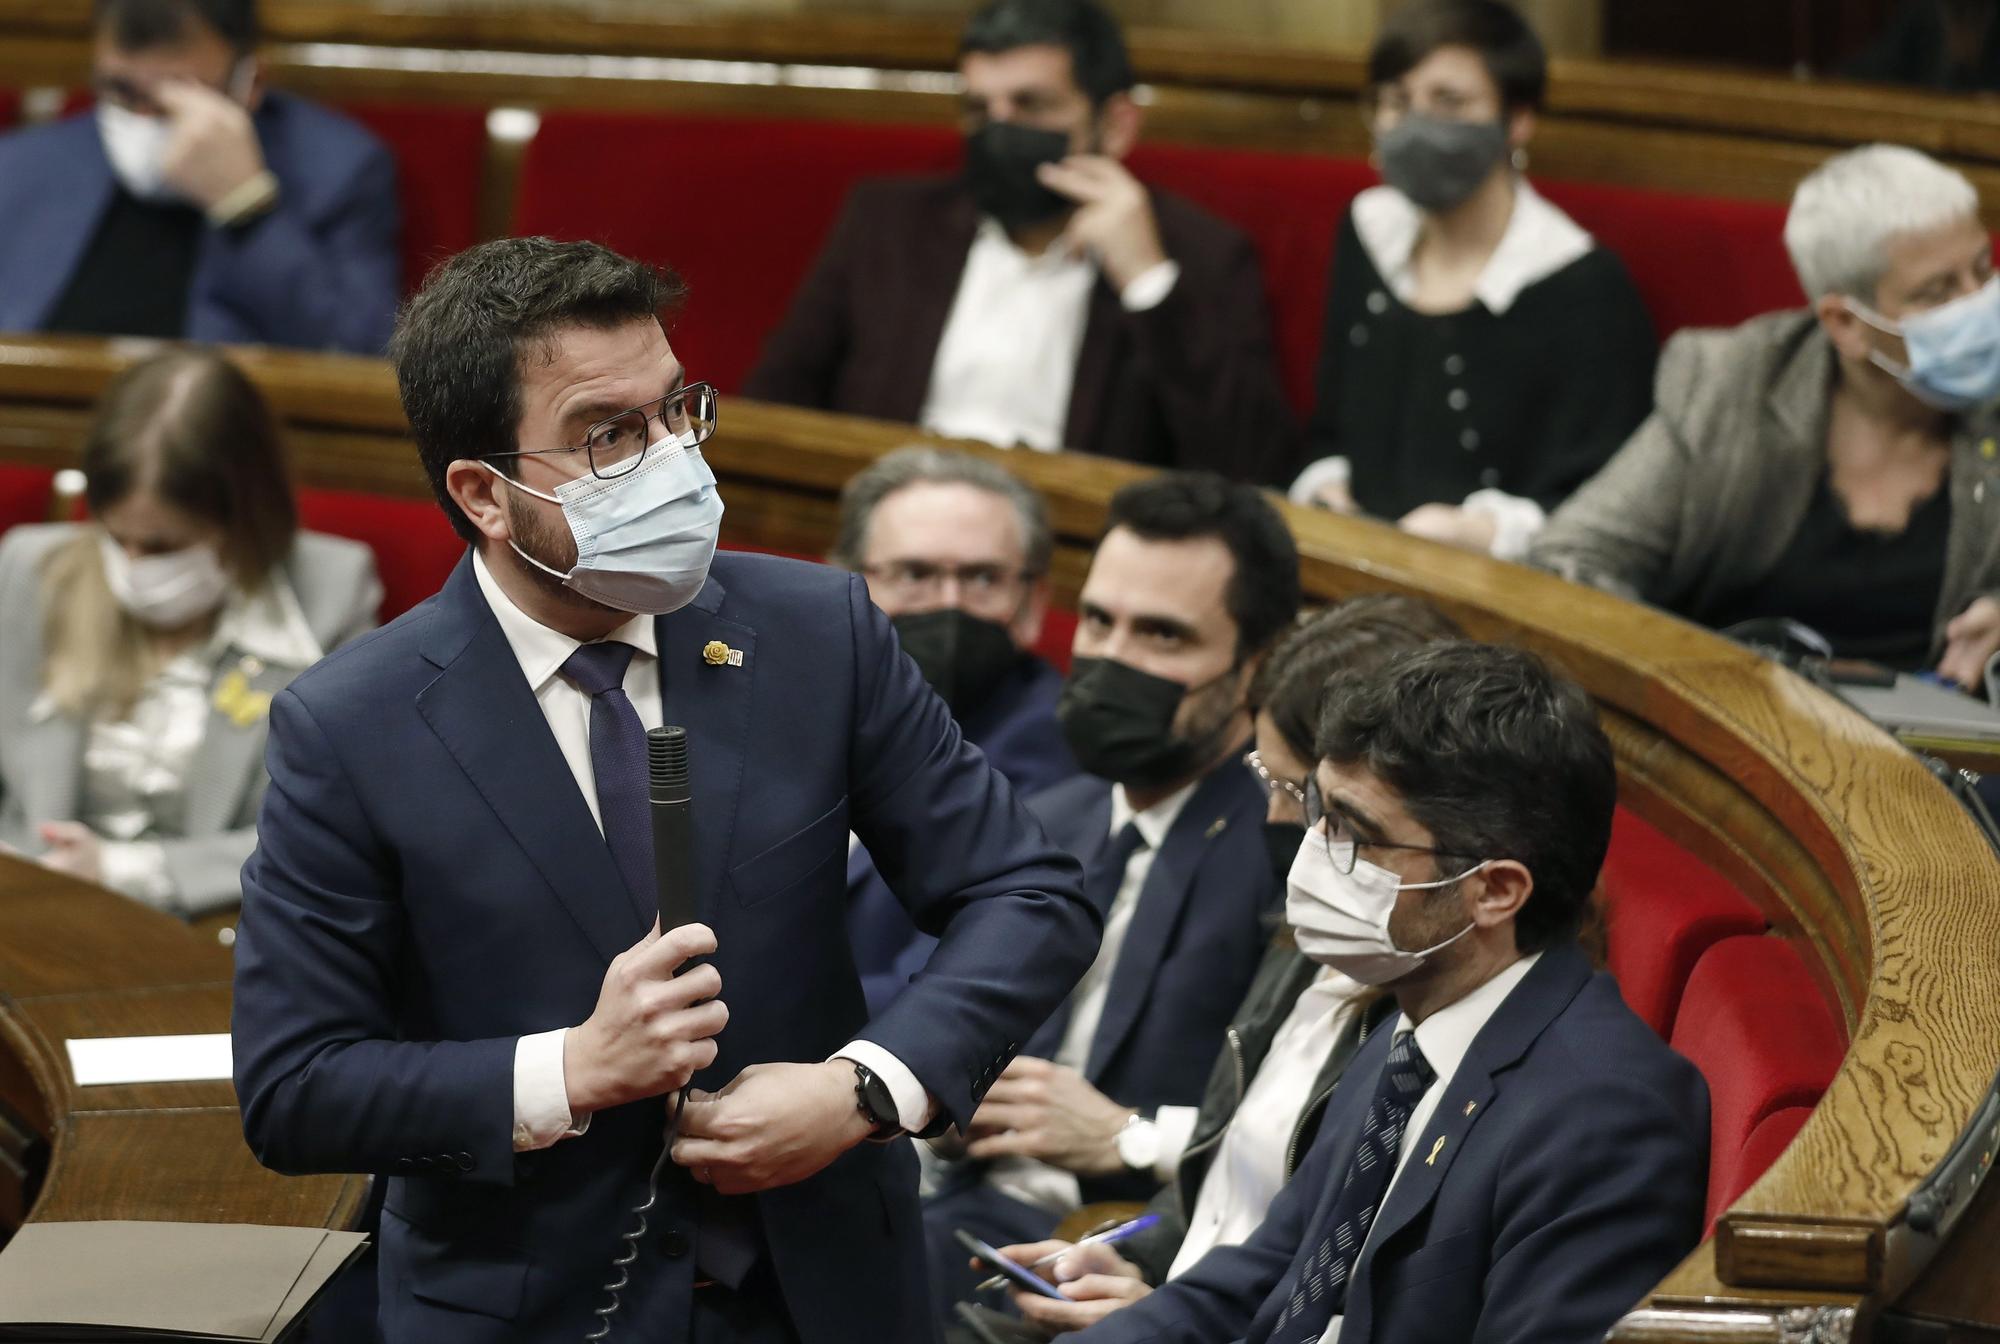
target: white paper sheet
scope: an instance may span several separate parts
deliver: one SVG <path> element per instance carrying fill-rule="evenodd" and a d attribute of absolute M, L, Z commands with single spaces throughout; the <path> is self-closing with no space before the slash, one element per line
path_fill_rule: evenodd
<path fill-rule="evenodd" d="M 74 1039 L 66 1041 L 74 1080 L 81 1086 L 192 1081 L 227 1080 L 233 1075 L 229 1033 Z"/>

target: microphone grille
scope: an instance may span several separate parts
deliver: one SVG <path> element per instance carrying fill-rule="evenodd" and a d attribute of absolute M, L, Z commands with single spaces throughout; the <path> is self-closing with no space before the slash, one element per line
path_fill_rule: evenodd
<path fill-rule="evenodd" d="M 647 746 L 650 787 L 654 802 L 680 802 L 689 799 L 690 778 L 687 733 L 682 726 L 670 725 L 647 730 Z"/>

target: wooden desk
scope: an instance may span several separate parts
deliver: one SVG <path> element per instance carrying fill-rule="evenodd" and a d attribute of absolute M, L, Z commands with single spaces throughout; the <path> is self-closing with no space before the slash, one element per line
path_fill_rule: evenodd
<path fill-rule="evenodd" d="M 1676 619 L 1518 567 L 1420 542 L 1379 524 L 1287 509 L 1302 552 L 1307 595 L 1323 601 L 1373 589 L 1412 592 L 1438 602 L 1476 635 L 1536 648 L 1578 678 L 1598 701 L 1617 751 L 1623 801 L 1734 880 L 1796 944 L 1851 1031 L 1850 1054 L 1798 1139 L 1722 1219 L 1718 1230 L 1616 1329 L 1621 1341 L 1773 1341 L 1862 1338 L 1888 1310 L 2000 1326 L 1991 1240 L 2000 1230 L 2000 1183 L 1985 1179 L 2000 1142 L 2000 1110 L 1989 1110 L 2000 1049 L 2000 874 L 1978 833 L 1946 793 L 1892 740 L 1834 698 L 1740 648 Z M 728 501 L 725 540 L 817 554 L 830 542 L 840 484 L 880 453 L 922 436 L 906 427 L 731 400 L 708 456 Z M 387 368 L 368 360 L 245 350 L 240 360 L 286 421 L 302 483 L 426 497 Z M 145 346 L 48 338 L 0 341 L 0 460 L 61 466 L 72 462 L 96 391 Z M 0 900 L 0 989 L 17 994 L 10 973 L 132 988 L 130 1012 L 220 1022 L 219 1004 L 201 995 L 221 972 L 162 972 L 151 954 L 124 955 L 95 980 L 93 953 L 71 946 L 58 914 L 30 904 L 40 951 L 24 955 Z M 1065 455 L 996 455 L 1049 497 L 1057 545 L 1054 579 L 1059 598 L 1073 599 L 1112 491 L 1140 473 L 1119 463 Z M 26 1019 L 10 1003 L 4 1023 L 32 1086 L 64 1124 L 56 1161 L 82 1163 L 110 1115 L 84 1121 L 47 1043 L 69 1009 L 43 1003 Z M 166 1098 L 148 1098 L 128 1144 L 189 1142 Z M 50 1190 L 65 1211 L 94 1207 L 90 1197 L 138 1198 L 66 1173 Z M 145 912 L 123 908 L 147 938 L 213 964 Z M 335 1218 L 353 1189 L 334 1182 L 299 1200 Z M 278 1197 L 255 1195 L 253 1213 L 275 1209 Z"/>

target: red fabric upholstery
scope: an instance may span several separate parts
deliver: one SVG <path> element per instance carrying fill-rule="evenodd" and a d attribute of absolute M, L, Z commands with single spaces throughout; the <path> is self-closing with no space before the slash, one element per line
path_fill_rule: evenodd
<path fill-rule="evenodd" d="M 1715 871 L 1622 805 L 1615 814 L 1610 848 L 1601 875 L 1609 966 L 1629 1006 L 1664 1038 L 1671 1036 L 1684 985 L 1702 953 L 1726 937 L 1763 932 L 1767 924 L 1762 912 Z"/>
<path fill-rule="evenodd" d="M 46 521 L 52 501 L 51 495 L 54 471 L 46 469 L 14 465 L 0 465 L 0 533 L 19 523 Z"/>
<path fill-rule="evenodd" d="M 19 117 L 21 97 L 17 91 L 10 89 L 0 89 L 0 130 L 4 130 L 13 126 Z"/>
<path fill-rule="evenodd" d="M 457 536 L 437 506 L 431 502 L 394 499 L 364 493 L 330 490 L 302 490 L 299 495 L 301 522 L 307 528 L 364 542 L 373 550 L 384 590 L 381 618 L 385 623 L 437 591 L 465 551 L 465 543 Z"/>
<path fill-rule="evenodd" d="M 1782 1145 L 1779 1122 L 1755 1145 L 1752 1141 L 1760 1125 L 1783 1111 L 1814 1106 L 1834 1076 L 1846 1048 L 1845 1031 L 1797 950 L 1783 939 L 1768 935 L 1741 935 L 1718 942 L 1704 953 L 1687 982 L 1670 1044 L 1699 1067 L 1711 1091 L 1711 1139 L 1708 1208 L 1710 1220 L 1757 1177 Z"/>
<path fill-rule="evenodd" d="M 1715 1193 L 1711 1216 L 1728 1207 L 1762 1176 L 1796 1137 L 1812 1113 L 1811 1106 L 1791 1106 L 1771 1113 L 1756 1125 L 1738 1156 L 1735 1174 L 1717 1186 L 1712 1182 Z"/>
<path fill-rule="evenodd" d="M 593 239 L 630 255 L 675 267 L 690 286 L 690 303 L 674 334 L 675 348 L 694 376 L 731 391 L 740 385 L 818 252 L 853 182 L 877 175 L 952 170 L 958 159 L 957 136 L 946 127 L 708 118 L 550 111 L 523 159 L 516 233 Z"/>
<path fill-rule="evenodd" d="M 340 109 L 385 142 L 395 160 L 403 214 L 402 256 L 405 292 L 414 291 L 431 266 L 478 241 L 478 218 L 486 143 L 486 113 L 483 109 L 435 105 L 349 104 Z"/>

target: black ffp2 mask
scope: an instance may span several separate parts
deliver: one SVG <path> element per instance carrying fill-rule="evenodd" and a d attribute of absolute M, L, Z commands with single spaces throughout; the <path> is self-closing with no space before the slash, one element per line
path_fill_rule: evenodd
<path fill-rule="evenodd" d="M 1032 226 L 1073 209 L 1074 202 L 1042 185 L 1036 173 L 1041 164 L 1060 161 L 1069 154 L 1070 139 L 1067 133 L 1035 129 L 1003 122 L 989 122 L 965 138 L 965 182 L 977 208 L 1009 230 Z"/>
<path fill-rule="evenodd" d="M 1184 778 L 1200 767 L 1230 723 L 1228 717 L 1194 739 L 1178 735 L 1173 724 L 1182 699 L 1214 682 L 1193 689 L 1180 682 L 1158 677 L 1109 658 L 1075 657 L 1057 706 L 1057 717 L 1067 743 L 1084 771 L 1128 787 L 1153 788 Z"/>
<path fill-rule="evenodd" d="M 1022 657 L 1006 627 L 954 608 L 896 616 L 891 619 L 903 648 L 915 662 L 928 683 L 960 721 L 988 699 Z"/>

